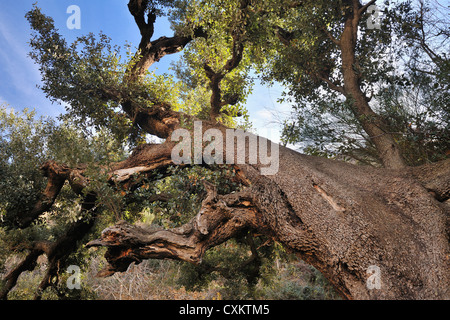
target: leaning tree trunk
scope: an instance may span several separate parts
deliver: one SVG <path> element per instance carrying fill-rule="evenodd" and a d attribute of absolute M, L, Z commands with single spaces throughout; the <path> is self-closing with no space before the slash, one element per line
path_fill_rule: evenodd
<path fill-rule="evenodd" d="M 293 251 L 301 258 L 321 271 L 344 297 L 350 299 L 430 299 L 449 298 L 449 246 L 447 229 L 449 209 L 448 201 L 450 186 L 450 160 L 420 169 L 410 169 L 396 170 L 357 166 L 347 163 L 303 155 L 287 148 L 280 147 L 278 172 L 273 175 L 260 175 L 261 165 L 244 164 L 235 166 L 241 179 L 248 186 L 243 192 L 217 196 L 213 186 L 208 186 L 208 196 L 203 202 L 201 210 L 188 224 L 169 230 L 149 230 L 122 222 L 104 231 L 101 238 L 91 242 L 88 246 L 107 246 L 108 250 L 105 256 L 110 265 L 99 274 L 105 276 L 126 270 L 130 263 L 152 258 L 161 259 L 167 258 L 200 263 L 206 250 L 244 232 L 264 233 Z M 115 178 L 124 181 L 129 178 L 131 173 L 148 172 L 152 167 L 152 163 L 167 163 L 173 142 L 168 141 L 165 148 L 153 145 L 139 149 L 119 171 Z M 156 159 L 155 154 L 165 155 Z"/>
<path fill-rule="evenodd" d="M 361 87 L 360 72 L 355 53 L 355 49 L 358 35 L 357 32 L 358 24 L 354 22 L 354 17 L 346 20 L 345 26 L 339 43 L 341 51 L 342 65 L 342 73 L 344 81 L 344 93 L 349 103 L 352 107 L 352 111 L 355 117 L 360 123 L 365 132 L 366 132 L 377 149 L 379 157 L 384 167 L 389 168 L 397 169 L 405 167 L 406 163 L 394 138 L 387 128 L 385 121 L 379 115 L 373 111 L 368 102 L 367 96 L 362 92 Z M 355 18 L 359 21 L 358 17 Z"/>

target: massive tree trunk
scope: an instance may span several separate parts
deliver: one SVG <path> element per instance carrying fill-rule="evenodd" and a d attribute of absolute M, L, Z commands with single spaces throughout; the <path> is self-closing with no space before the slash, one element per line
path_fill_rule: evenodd
<path fill-rule="evenodd" d="M 279 147 L 279 171 L 273 175 L 261 175 L 262 164 L 247 164 L 234 165 L 247 188 L 243 192 L 218 196 L 212 186 L 208 186 L 208 196 L 203 202 L 201 211 L 190 223 L 171 230 L 149 230 L 122 222 L 104 231 L 101 238 L 91 242 L 88 246 L 108 246 L 106 257 L 110 265 L 99 274 L 106 276 L 118 271 L 125 271 L 130 263 L 152 258 L 161 259 L 167 258 L 200 263 L 206 250 L 244 232 L 263 233 L 282 244 L 322 272 L 346 299 L 429 299 L 448 298 L 449 243 L 447 230 L 449 209 L 448 202 L 450 187 L 450 160 L 427 167 L 397 170 L 357 166 L 337 161 L 303 155 L 287 148 Z M 174 144 L 169 138 L 164 147 L 152 145 L 142 148 L 128 159 L 126 172 L 149 172 L 155 163 L 162 164 L 170 162 L 169 153 Z M 225 127 L 204 121 L 203 132 L 214 127 L 223 132 Z M 123 182 L 130 176 L 120 175 Z M 166 156 L 158 159 L 157 154 Z M 224 137 L 224 150 L 227 141 Z M 248 161 L 248 143 L 246 152 Z"/>

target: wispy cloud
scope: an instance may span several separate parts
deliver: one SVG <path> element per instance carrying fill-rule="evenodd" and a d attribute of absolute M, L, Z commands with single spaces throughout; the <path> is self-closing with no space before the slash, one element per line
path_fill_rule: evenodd
<path fill-rule="evenodd" d="M 40 80 L 40 73 L 38 68 L 28 56 L 28 50 L 24 36 L 24 34 L 19 31 L 14 32 L 15 30 L 5 23 L 3 19 L 0 19 L 0 56 L 3 68 L 6 69 L 7 75 L 12 85 L 19 91 L 27 95 L 33 94 L 35 86 Z"/>
<path fill-rule="evenodd" d="M 27 42 L 29 38 L 29 30 L 26 23 L 15 25 L 10 17 L 5 18 L 5 13 L 0 13 L 0 71 L 2 74 L 0 81 L 0 95 L 8 100 L 9 103 L 16 108 L 35 108 L 39 113 L 54 116 L 60 113 L 64 109 L 56 105 L 52 105 L 46 98 L 44 94 L 35 86 L 40 83 L 41 77 L 40 72 L 38 67 L 28 55 L 29 49 Z"/>

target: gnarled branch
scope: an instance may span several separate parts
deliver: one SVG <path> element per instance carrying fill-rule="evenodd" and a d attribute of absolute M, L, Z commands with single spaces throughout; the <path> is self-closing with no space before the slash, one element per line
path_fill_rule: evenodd
<path fill-rule="evenodd" d="M 98 276 L 103 277 L 109 276 L 117 272 L 124 272 L 132 262 L 139 263 L 145 259 L 168 259 L 181 260 L 196 264 L 200 263 L 205 252 L 210 248 L 218 245 L 246 230 L 262 230 L 264 227 L 262 219 L 258 218 L 258 211 L 252 204 L 251 192 L 244 192 L 222 196 L 216 194 L 215 188 L 211 184 L 205 183 L 208 194 L 202 204 L 200 212 L 188 223 L 180 227 L 168 230 L 155 230 L 147 229 L 141 226 L 133 226 L 125 222 L 121 222 L 103 231 L 101 238 L 88 243 L 87 247 L 106 246 L 108 250 L 105 256 L 109 264 L 106 269 L 99 272 Z"/>

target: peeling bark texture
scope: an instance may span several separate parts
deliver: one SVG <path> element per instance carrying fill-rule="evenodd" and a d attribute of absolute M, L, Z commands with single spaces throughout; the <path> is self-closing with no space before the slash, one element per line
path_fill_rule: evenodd
<path fill-rule="evenodd" d="M 99 276 L 108 276 L 118 271 L 126 271 L 131 262 L 139 263 L 144 259 L 172 259 L 185 261 L 198 264 L 207 250 L 231 238 L 248 229 L 263 229 L 263 223 L 257 220 L 255 208 L 248 202 L 252 196 L 248 193 L 219 196 L 210 188 L 206 199 L 202 202 L 202 208 L 198 215 L 188 223 L 180 227 L 169 230 L 148 230 L 142 226 L 133 226 L 121 221 L 116 225 L 103 231 L 101 239 L 91 241 L 87 246 L 108 246 L 108 251 L 105 256 L 109 262 L 109 266 L 100 272 Z"/>

